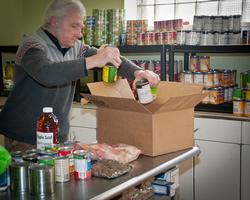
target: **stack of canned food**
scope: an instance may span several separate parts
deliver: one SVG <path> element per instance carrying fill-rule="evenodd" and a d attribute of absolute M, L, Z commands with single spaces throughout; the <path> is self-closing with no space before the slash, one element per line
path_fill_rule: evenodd
<path fill-rule="evenodd" d="M 191 83 L 198 84 L 202 84 L 204 87 L 204 92 L 209 92 L 209 95 L 205 98 L 204 98 L 202 102 L 206 104 L 219 104 L 227 102 L 232 102 L 232 98 L 233 90 L 236 84 L 236 75 L 237 71 L 235 70 L 228 70 L 224 69 L 224 70 L 211 69 L 210 66 L 210 57 L 208 56 L 191 56 L 190 59 L 190 71 L 183 71 L 181 77 L 181 82 L 186 83 L 193 84 Z"/>
<path fill-rule="evenodd" d="M 177 31 L 177 44 L 198 45 L 228 45 L 226 44 L 232 45 L 241 44 L 241 15 L 232 15 L 230 16 L 194 16 L 193 25 L 193 31 L 189 30 L 183 31 L 181 30 Z"/>
<path fill-rule="evenodd" d="M 146 20 L 127 20 L 127 45 L 137 45 L 137 34 L 143 33 L 147 32 L 148 26 L 148 21 Z"/>
<path fill-rule="evenodd" d="M 76 180 L 83 180 L 91 178 L 91 152 L 83 150 L 77 150 L 73 151 L 73 147 L 74 143 L 68 142 L 61 146 L 60 145 L 46 146 L 44 150 L 40 150 L 36 149 L 28 150 L 24 152 L 18 151 L 11 153 L 13 162 L 9 167 L 10 182 L 10 186 L 11 190 L 15 190 L 17 192 L 28 192 L 34 195 L 38 196 L 43 195 L 47 195 L 51 194 L 55 192 L 55 182 L 61 183 L 65 182 L 70 181 L 70 176 L 73 174 Z"/>
<path fill-rule="evenodd" d="M 108 36 L 108 43 L 111 44 L 118 46 L 120 43 L 120 35 L 125 32 L 125 10 L 123 9 L 108 9 L 107 11 L 108 23 L 107 34 L 108 32 L 107 38 Z"/>
<path fill-rule="evenodd" d="M 144 69 L 150 70 L 154 72 L 160 76 L 161 74 L 161 64 L 159 60 L 132 60 L 135 64 L 143 68 Z M 183 70 L 183 61 L 181 60 L 175 60 L 174 63 L 174 81 L 180 81 L 180 77 L 181 73 Z M 167 60 L 166 65 L 166 81 L 169 81 L 169 64 Z"/>
<path fill-rule="evenodd" d="M 234 91 L 233 100 L 233 113 L 238 116 L 241 116 L 250 117 L 250 70 L 243 72 L 240 74 L 240 88 L 236 88 Z"/>
<path fill-rule="evenodd" d="M 94 37 L 94 45 L 100 46 L 107 43 L 107 10 L 103 9 L 93 9 L 93 15 L 95 19 Z"/>
<path fill-rule="evenodd" d="M 94 32 L 95 24 L 95 20 L 94 16 L 87 16 L 85 21 L 84 32 L 84 43 L 85 43 L 89 45 L 94 45 Z"/>

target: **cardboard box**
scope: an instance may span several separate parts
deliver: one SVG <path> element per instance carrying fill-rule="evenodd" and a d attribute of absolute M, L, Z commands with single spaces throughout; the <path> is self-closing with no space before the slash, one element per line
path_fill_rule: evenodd
<path fill-rule="evenodd" d="M 97 140 L 100 144 L 104 142 L 110 144 L 122 143 L 134 145 L 135 146 L 142 150 L 143 154 L 151 156 L 155 156 L 180 150 L 192 147 L 193 145 L 193 138 L 194 122 L 193 118 L 194 114 L 194 106 L 198 104 L 205 96 L 205 95 L 201 93 L 203 86 L 178 83 L 174 82 L 161 82 L 158 86 L 158 91 L 156 100 L 149 104 L 143 105 L 136 101 L 132 92 L 126 79 L 121 79 L 112 84 L 108 84 L 101 82 L 89 83 L 88 86 L 92 94 L 90 99 L 97 104 Z"/>

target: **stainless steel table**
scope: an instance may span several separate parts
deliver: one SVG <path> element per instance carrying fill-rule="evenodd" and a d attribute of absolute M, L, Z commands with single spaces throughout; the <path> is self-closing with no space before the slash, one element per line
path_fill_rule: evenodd
<path fill-rule="evenodd" d="M 136 161 L 132 162 L 133 169 L 127 174 L 115 179 L 110 180 L 102 178 L 96 178 L 94 177 L 89 180 L 83 181 L 75 181 L 72 176 L 71 182 L 63 183 L 56 183 L 56 192 L 52 196 L 40 197 L 34 197 L 27 193 L 23 194 L 17 194 L 13 191 L 0 192 L 0 199 L 22 199 L 29 200 L 33 199 L 60 200 L 101 200 L 110 199 L 117 196 L 130 187 L 135 186 L 146 180 L 151 177 L 155 176 L 162 172 L 164 172 L 182 162 L 183 161 L 195 156 L 200 153 L 199 147 L 193 147 L 193 148 L 176 152 L 163 155 L 155 157 L 144 156 L 140 156 Z"/>

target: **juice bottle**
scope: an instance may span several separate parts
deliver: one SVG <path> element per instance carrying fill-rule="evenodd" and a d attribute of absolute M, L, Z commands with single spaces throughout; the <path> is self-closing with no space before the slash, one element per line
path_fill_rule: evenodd
<path fill-rule="evenodd" d="M 45 150 L 44 149 L 46 145 L 58 144 L 59 143 L 58 136 L 59 130 L 59 126 L 57 117 L 53 114 L 53 108 L 51 107 L 45 107 L 44 106 L 42 115 L 38 118 L 37 123 L 37 149 Z"/>

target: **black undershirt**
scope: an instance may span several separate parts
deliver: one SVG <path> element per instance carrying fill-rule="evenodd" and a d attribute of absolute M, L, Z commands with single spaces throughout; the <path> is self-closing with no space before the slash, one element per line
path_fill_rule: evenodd
<path fill-rule="evenodd" d="M 48 36 L 58 49 L 63 55 L 64 56 L 70 48 L 62 48 L 61 45 L 60 45 L 58 40 L 55 36 L 45 29 L 43 29 L 47 36 Z"/>

